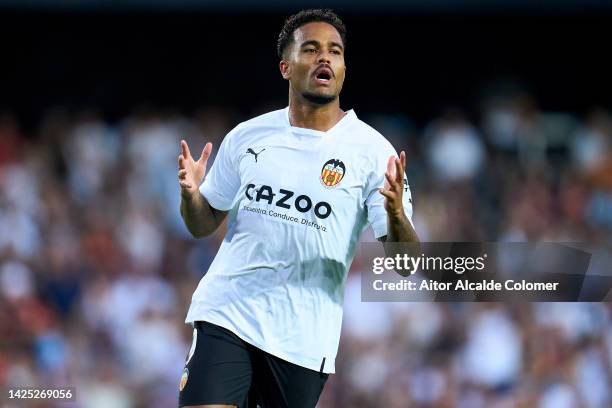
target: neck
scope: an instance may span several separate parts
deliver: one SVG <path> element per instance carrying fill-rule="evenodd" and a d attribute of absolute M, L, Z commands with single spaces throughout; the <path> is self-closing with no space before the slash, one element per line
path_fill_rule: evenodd
<path fill-rule="evenodd" d="M 332 128 L 346 113 L 340 109 L 339 102 L 339 97 L 327 105 L 319 105 L 313 104 L 307 101 L 302 97 L 296 95 L 290 91 L 289 96 L 289 121 L 292 126 L 297 127 L 311 129 L 325 132 Z"/>

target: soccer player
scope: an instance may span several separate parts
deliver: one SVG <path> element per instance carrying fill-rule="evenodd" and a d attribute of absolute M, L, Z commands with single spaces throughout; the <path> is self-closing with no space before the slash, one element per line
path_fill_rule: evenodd
<path fill-rule="evenodd" d="M 358 118 L 354 110 L 342 111 L 338 98 L 345 78 L 345 25 L 331 10 L 304 10 L 287 19 L 278 38 L 279 72 L 289 84 L 288 107 L 259 116 L 237 125 L 224 139 L 209 173 L 204 172 L 213 145 L 206 144 L 199 159 L 194 159 L 185 141 L 181 141 L 178 176 L 181 190 L 181 214 L 188 229 L 195 238 L 212 234 L 227 216 L 227 233 L 217 255 L 193 295 L 186 322 L 194 325 L 194 338 L 180 383 L 179 406 L 216 407 L 315 407 L 329 374 L 333 373 L 341 328 L 344 285 L 361 232 L 369 223 L 378 239 L 389 242 L 419 242 L 411 222 L 411 196 L 404 170 L 406 163 L 405 152 L 399 155 L 385 138 Z"/>

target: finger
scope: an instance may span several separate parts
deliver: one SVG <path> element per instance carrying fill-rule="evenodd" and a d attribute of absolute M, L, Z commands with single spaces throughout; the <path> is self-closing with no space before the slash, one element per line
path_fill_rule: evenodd
<path fill-rule="evenodd" d="M 397 182 L 393 175 L 389 174 L 390 173 L 385 173 L 385 177 L 387 182 L 389 186 L 388 190 L 390 190 L 392 191 L 397 189 Z"/>
<path fill-rule="evenodd" d="M 401 161 L 402 167 L 405 173 L 406 167 L 407 159 L 405 151 L 401 151 L 400 155 L 400 159 Z"/>
<path fill-rule="evenodd" d="M 183 156 L 187 159 L 191 158 L 191 154 L 188 145 L 185 140 L 181 140 L 181 148 Z"/>
<path fill-rule="evenodd" d="M 402 184 L 404 171 L 401 164 L 401 159 L 397 158 L 395 160 L 395 174 L 394 174 L 396 182 L 401 183 Z"/>
<path fill-rule="evenodd" d="M 207 161 L 210 156 L 212 149 L 212 144 L 211 142 L 207 142 L 205 146 L 200 157 L 198 161 L 202 161 L 207 162 Z"/>
<path fill-rule="evenodd" d="M 192 188 L 192 184 L 189 183 L 184 181 L 180 181 L 179 184 L 181 188 L 186 189 L 190 189 Z"/>
<path fill-rule="evenodd" d="M 186 167 L 185 164 L 185 159 L 183 155 L 182 154 L 178 156 L 178 161 L 179 169 L 184 169 Z"/>
<path fill-rule="evenodd" d="M 396 196 L 395 193 L 392 192 L 388 190 L 382 189 L 379 189 L 379 193 L 385 197 L 390 200 L 395 200 Z"/>
<path fill-rule="evenodd" d="M 394 163 L 395 159 L 395 156 L 390 156 L 388 160 L 387 167 L 387 173 L 391 174 L 395 171 L 395 167 Z"/>
<path fill-rule="evenodd" d="M 179 169 L 178 175 L 179 179 L 184 179 L 186 177 L 187 171 L 186 169 L 181 169 L 180 171 Z"/>

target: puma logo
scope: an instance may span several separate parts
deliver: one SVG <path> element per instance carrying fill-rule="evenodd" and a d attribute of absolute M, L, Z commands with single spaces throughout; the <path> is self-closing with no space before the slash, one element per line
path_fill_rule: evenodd
<path fill-rule="evenodd" d="M 265 150 L 265 148 L 261 150 L 262 151 L 256 153 L 252 148 L 248 148 L 246 152 L 247 154 L 251 154 L 254 155 L 255 161 L 257 164 L 257 158 L 259 154 Z"/>

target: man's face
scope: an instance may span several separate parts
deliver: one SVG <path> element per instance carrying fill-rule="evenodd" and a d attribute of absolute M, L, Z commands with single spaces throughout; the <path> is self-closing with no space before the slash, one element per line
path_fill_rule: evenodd
<path fill-rule="evenodd" d="M 331 102 L 337 98 L 341 91 L 345 77 L 344 46 L 339 33 L 332 25 L 322 22 L 313 22 L 303 25 L 294 31 L 294 41 L 285 52 L 285 59 L 280 63 L 281 72 L 284 78 L 290 81 L 290 85 L 294 92 L 302 96 L 309 101 L 316 104 L 323 105 Z"/>

